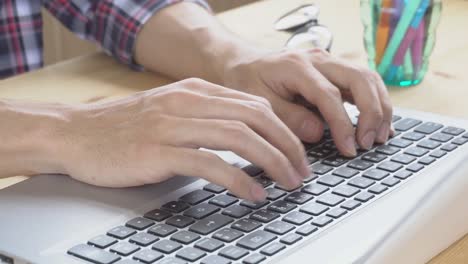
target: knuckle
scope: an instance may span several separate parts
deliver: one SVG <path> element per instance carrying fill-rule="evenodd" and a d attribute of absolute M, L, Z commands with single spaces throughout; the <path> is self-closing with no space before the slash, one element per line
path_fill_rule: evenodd
<path fill-rule="evenodd" d="M 272 106 L 269 100 L 263 97 L 259 96 L 254 96 L 255 100 L 260 103 L 267 107 L 268 109 L 272 109 Z"/>
<path fill-rule="evenodd" d="M 338 88 L 335 87 L 331 85 L 325 83 L 321 85 L 318 86 L 322 88 L 320 90 L 328 97 L 330 97 L 336 99 L 341 99 L 341 93 Z"/>
<path fill-rule="evenodd" d="M 233 139 L 239 139 L 241 140 L 246 138 L 249 134 L 249 127 L 244 123 L 240 121 L 234 120 L 235 121 L 230 121 L 226 123 L 223 127 L 228 136 L 229 137 Z"/>
<path fill-rule="evenodd" d="M 255 116 L 255 117 L 263 119 L 270 119 L 269 117 L 271 116 L 272 112 L 271 108 L 267 107 L 265 104 L 258 102 L 249 102 L 249 108 L 254 111 L 253 112 Z"/>
<path fill-rule="evenodd" d="M 180 82 L 183 84 L 188 86 L 189 87 L 196 87 L 196 88 L 205 86 L 206 85 L 210 83 L 202 79 L 198 78 L 189 78 L 182 81 Z"/>

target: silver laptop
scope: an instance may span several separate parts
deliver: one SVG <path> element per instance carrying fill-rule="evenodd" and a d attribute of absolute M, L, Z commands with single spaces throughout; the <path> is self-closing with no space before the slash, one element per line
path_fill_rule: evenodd
<path fill-rule="evenodd" d="M 463 180 L 468 173 L 467 166 L 459 165 L 468 159 L 468 121 L 408 110 L 396 109 L 393 122 L 398 133 L 386 145 L 376 145 L 371 151 L 360 151 L 357 158 L 347 159 L 339 156 L 328 132 L 320 143 L 306 145 L 310 165 L 316 176 L 307 178 L 301 187 L 295 190 L 285 190 L 268 179 L 261 169 L 228 152 L 219 153 L 225 160 L 240 167 L 265 186 L 269 193 L 268 200 L 263 203 L 254 203 L 239 199 L 221 187 L 196 178 L 176 177 L 163 183 L 134 188 L 109 189 L 90 186 L 59 175 L 37 176 L 0 191 L 0 260 L 6 263 L 123 263 L 127 264 L 156 263 L 247 263 L 382 263 L 379 257 L 398 253 L 385 251 L 388 239 L 401 224 L 408 230 L 415 229 L 401 223 L 412 211 L 438 209 L 430 214 L 418 214 L 411 221 L 437 225 L 424 231 L 428 236 L 457 217 L 462 203 L 446 206 L 418 207 L 424 197 L 435 192 L 444 197 L 461 193 L 455 187 L 438 188 L 437 184 L 453 178 Z M 464 234 L 466 226 L 460 226 L 457 232 L 446 232 L 447 238 L 427 240 L 424 249 L 412 243 L 400 246 L 415 254 L 411 262 L 427 260 Z M 425 215 L 441 216 L 446 216 L 434 222 L 428 221 Z M 350 108 L 350 117 L 356 120 L 357 110 Z M 454 179 L 451 184 L 455 186 L 461 185 Z M 413 241 L 407 238 L 401 241 Z"/>

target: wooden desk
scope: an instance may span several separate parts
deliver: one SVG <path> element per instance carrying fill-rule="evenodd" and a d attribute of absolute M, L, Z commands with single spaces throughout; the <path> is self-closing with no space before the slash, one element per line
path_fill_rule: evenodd
<path fill-rule="evenodd" d="M 72 103 L 123 96 L 133 92 L 166 84 L 169 80 L 147 73 L 136 73 L 114 62 L 114 60 L 102 54 L 93 55 L 74 59 L 36 72 L 13 78 L 0 82 L 0 97 L 33 100 L 42 100 Z M 431 59 L 431 66 L 425 81 L 418 87 L 391 90 L 391 96 L 396 106 L 404 107 L 468 118 L 468 109 L 460 99 L 465 100 L 468 96 L 468 75 L 465 70 L 468 59 L 468 36 L 465 28 L 468 23 L 468 1 L 456 0 L 445 0 L 443 16 L 440 25 L 436 48 Z M 289 35 L 275 32 L 272 28 L 273 21 L 285 12 L 301 4 L 311 2 L 302 0 L 269 0 L 260 2 L 220 14 L 219 18 L 233 31 L 255 44 L 271 48 L 280 48 Z M 315 0 L 321 7 L 320 21 L 331 29 L 336 36 L 332 52 L 337 56 L 364 65 L 366 58 L 362 43 L 362 27 L 360 23 L 360 14 L 358 1 L 329 0 Z M 468 235 L 433 259 L 430 263 L 468 263 Z M 0 188 L 10 185 L 25 178 L 17 177 L 8 179 L 0 180 Z"/>

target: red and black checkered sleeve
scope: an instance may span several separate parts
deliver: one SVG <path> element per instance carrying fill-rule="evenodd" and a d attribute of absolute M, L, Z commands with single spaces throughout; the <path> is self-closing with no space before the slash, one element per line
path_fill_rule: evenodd
<path fill-rule="evenodd" d="M 89 0 L 43 0 L 44 6 L 58 19 L 68 28 L 80 37 L 94 41 L 100 44 L 104 50 L 125 64 L 129 65 L 135 69 L 143 68 L 135 63 L 134 57 L 134 53 L 136 38 L 138 33 L 147 20 L 153 16 L 156 12 L 169 5 L 184 1 L 184 0 Z M 202 0 L 185 0 L 189 2 L 195 2 L 208 9 L 208 4 Z"/>

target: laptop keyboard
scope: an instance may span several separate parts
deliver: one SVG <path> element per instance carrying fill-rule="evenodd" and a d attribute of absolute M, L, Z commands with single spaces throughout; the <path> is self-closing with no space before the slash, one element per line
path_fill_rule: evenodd
<path fill-rule="evenodd" d="M 302 186 L 294 190 L 287 190 L 271 181 L 260 168 L 251 165 L 242 169 L 265 187 L 268 193 L 267 201 L 256 203 L 239 199 L 222 187 L 214 184 L 206 184 L 203 189 L 193 191 L 182 196 L 176 201 L 172 201 L 143 215 L 130 220 L 124 225 L 113 228 L 105 234 L 92 238 L 85 244 L 78 245 L 68 250 L 69 254 L 92 263 L 105 264 L 113 263 L 126 264 L 157 263 L 172 264 L 193 263 L 212 264 L 237 263 L 254 264 L 262 262 L 293 245 L 300 243 L 304 237 L 311 237 L 375 200 L 379 196 L 384 194 L 397 187 L 417 173 L 468 142 L 468 133 L 463 129 L 430 122 L 423 122 L 419 120 L 394 116 L 393 120 L 396 134 L 390 141 L 383 145 L 377 145 L 370 151 L 359 150 L 356 158 L 350 159 L 339 155 L 328 130 L 322 141 L 316 144 L 306 144 L 307 156 L 314 175 L 305 179 Z"/>

